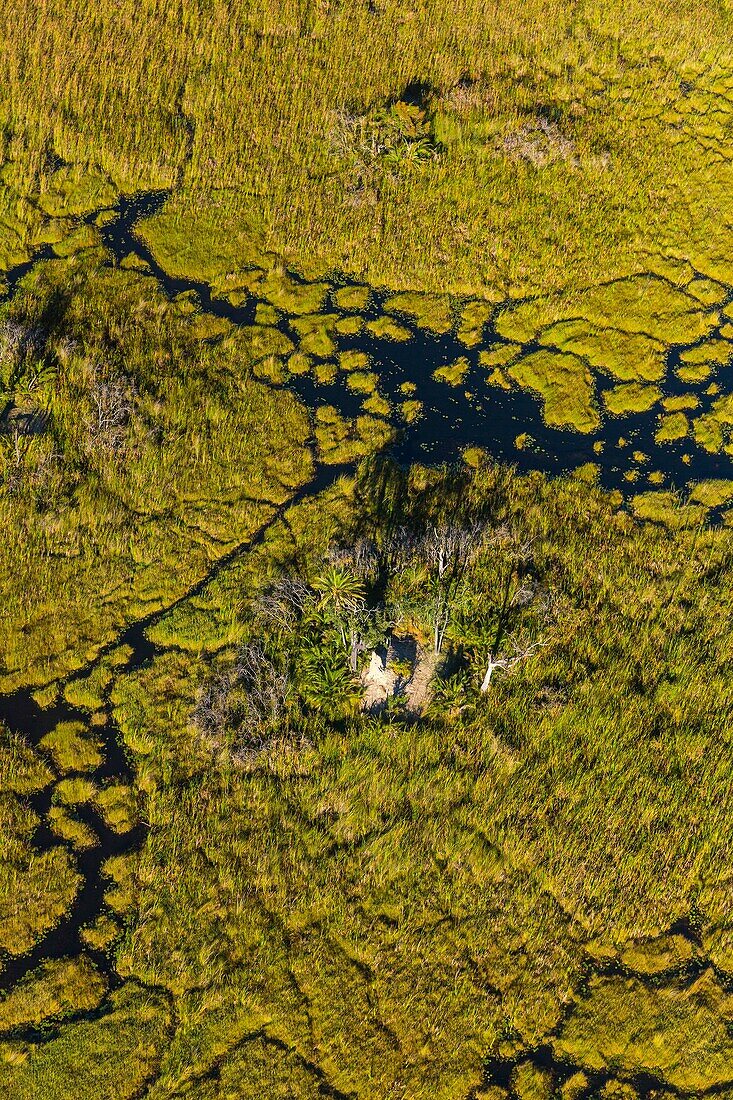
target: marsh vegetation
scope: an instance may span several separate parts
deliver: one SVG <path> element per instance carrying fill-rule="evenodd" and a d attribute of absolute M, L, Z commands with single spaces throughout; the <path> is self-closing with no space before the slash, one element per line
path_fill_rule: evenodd
<path fill-rule="evenodd" d="M 564 4 L 302 4 L 60 7 L 5 1 L 0 98 L 0 568 L 0 1091 L 14 1098 L 117 1100 L 206 1100 L 269 1096 L 420 1100 L 608 1100 L 727 1094 L 733 1088 L 730 788 L 733 349 L 731 20 L 725 6 L 686 1 Z"/>

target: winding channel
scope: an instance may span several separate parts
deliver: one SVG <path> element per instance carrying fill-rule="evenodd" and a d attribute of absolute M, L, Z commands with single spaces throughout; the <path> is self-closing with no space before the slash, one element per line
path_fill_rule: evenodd
<path fill-rule="evenodd" d="M 420 327 L 402 313 L 395 317 L 411 336 L 403 342 L 378 337 L 365 328 L 353 335 L 334 334 L 339 351 L 365 352 L 378 376 L 379 391 L 394 409 L 405 397 L 405 387 L 414 388 L 414 397 L 422 403 L 422 414 L 412 423 L 399 429 L 388 451 L 400 464 L 453 462 L 469 447 L 482 447 L 494 458 L 524 471 L 538 470 L 551 475 L 567 474 L 590 462 L 598 468 L 600 484 L 628 496 L 639 489 L 628 478 L 632 453 L 641 451 L 647 458 L 647 469 L 662 471 L 665 488 L 682 489 L 691 481 L 732 477 L 733 463 L 727 454 L 710 453 L 695 445 L 685 457 L 689 441 L 656 442 L 656 410 L 618 415 L 604 414 L 599 431 L 587 434 L 546 425 L 539 397 L 516 386 L 507 391 L 488 382 L 489 370 L 478 361 L 481 348 L 509 343 L 487 323 L 481 346 L 467 348 L 452 331 L 439 335 Z M 100 229 L 103 242 L 118 263 L 132 253 L 140 257 L 169 296 L 194 292 L 202 311 L 240 326 L 254 324 L 257 299 L 253 293 L 242 306 L 213 295 L 208 284 L 167 274 L 135 229 L 136 224 L 159 211 L 171 193 L 163 191 L 121 199 L 115 217 Z M 364 394 L 348 389 L 346 373 L 340 370 L 332 383 L 317 382 L 311 375 L 292 376 L 286 384 L 312 410 L 324 405 L 334 405 L 342 415 L 352 419 L 361 413 Z M 675 375 L 684 353 L 720 336 L 720 325 L 705 337 L 690 344 L 671 345 L 667 354 L 665 396 L 672 397 L 688 393 L 691 385 Z M 461 358 L 468 360 L 468 369 L 459 386 L 452 386 L 434 376 L 434 371 Z M 359 312 L 365 322 L 384 316 L 384 304 L 393 292 L 371 288 L 369 304 Z M 322 311 L 339 310 L 332 296 L 343 287 L 359 285 L 338 273 L 331 278 L 331 290 Z M 599 397 L 617 385 L 617 380 L 594 371 Z M 709 411 L 717 394 L 697 390 L 699 415 Z M 297 344 L 300 338 L 284 316 L 275 326 Z M 728 288 L 726 301 L 706 310 L 713 314 L 733 301 L 733 288 Z M 542 349 L 536 340 L 524 346 L 523 357 Z M 296 273 L 288 271 L 290 278 L 307 285 Z"/>
<path fill-rule="evenodd" d="M 680 488 L 687 480 L 731 476 L 731 459 L 696 449 L 691 465 L 681 466 L 680 450 L 654 442 L 654 416 L 646 413 L 605 420 L 601 432 L 609 446 L 594 448 L 599 436 L 552 429 L 543 422 L 539 400 L 519 388 L 506 391 L 490 386 L 476 349 L 468 349 L 451 333 L 437 337 L 400 316 L 399 323 L 410 330 L 410 340 L 400 344 L 365 333 L 337 337 L 339 350 L 365 351 L 378 372 L 380 392 L 394 404 L 404 399 L 406 384 L 416 388 L 415 396 L 423 403 L 423 416 L 399 432 L 389 451 L 399 463 L 453 461 L 467 446 L 481 446 L 498 459 L 512 463 L 521 470 L 537 469 L 554 474 L 568 472 L 589 461 L 599 466 L 602 485 L 630 492 L 615 440 L 622 433 Z M 56 837 L 47 823 L 54 783 L 28 799 L 41 820 L 32 840 L 37 851 L 65 843 L 72 852 L 83 881 L 70 910 L 26 955 L 4 957 L 0 978 L 0 992 L 9 992 L 43 960 L 89 953 L 112 987 L 120 982 L 108 953 L 91 950 L 81 937 L 81 931 L 104 911 L 104 894 L 110 885 L 102 866 L 111 856 L 136 850 L 144 841 L 145 827 L 142 823 L 125 833 L 116 833 L 92 807 L 76 806 L 73 813 L 98 836 L 98 845 L 81 851 Z M 164 191 L 122 198 L 111 219 L 98 230 L 116 263 L 133 253 L 146 262 L 150 272 L 170 297 L 193 291 L 203 311 L 237 325 L 253 324 L 257 299 L 250 297 L 240 307 L 212 294 L 207 284 L 168 275 L 135 231 L 136 223 L 158 212 L 170 193 Z M 121 646 L 129 647 L 129 656 L 116 675 L 138 669 L 152 661 L 158 651 L 145 632 L 178 604 L 200 593 L 221 570 L 261 541 L 269 527 L 290 507 L 309 496 L 318 494 L 344 472 L 345 467 L 318 465 L 313 480 L 289 498 L 259 530 L 215 563 L 209 573 L 174 603 L 127 627 L 69 680 L 82 676 L 110 651 Z M 87 713 L 63 700 L 44 710 L 28 689 L 0 697 L 0 720 L 35 747 L 61 721 L 89 722 Z M 330 385 L 300 375 L 287 384 L 311 409 L 334 404 L 345 417 L 360 414 L 363 395 L 349 391 L 342 371 Z M 97 731 L 103 740 L 103 763 L 88 776 L 98 784 L 113 780 L 132 784 L 133 773 L 107 694 L 105 701 L 106 724 Z M 558 1086 L 580 1068 L 556 1060 L 548 1043 L 520 1057 L 552 1072 Z M 508 1088 L 519 1057 L 486 1061 L 485 1083 Z M 433 370 L 466 356 L 471 364 L 459 388 L 434 379 Z M 8 273 L 7 282 L 11 295 L 36 262 L 56 258 L 51 246 L 44 246 L 27 262 Z M 632 1082 L 641 1096 L 669 1087 L 654 1077 L 640 1073 Z M 364 318 L 381 317 L 387 292 L 373 291 Z M 613 1078 L 612 1074 L 588 1074 L 587 1096 Z M 668 356 L 670 375 L 684 348 L 672 347 Z M 532 445 L 518 450 L 517 436 L 530 435 Z M 293 335 L 286 318 L 277 323 L 282 332 Z M 688 387 L 673 380 L 670 392 L 682 392 Z M 336 278 L 332 290 L 349 285 L 346 279 Z M 79 220 L 94 223 L 98 210 Z"/>
<path fill-rule="evenodd" d="M 120 982 L 108 953 L 92 949 L 81 938 L 82 929 L 104 912 L 104 894 L 111 884 L 102 867 L 110 857 L 139 849 L 144 839 L 147 828 L 142 823 L 123 833 L 116 832 L 105 823 L 100 813 L 88 805 L 73 806 L 74 815 L 98 837 L 98 844 L 80 851 L 53 833 L 48 823 L 54 785 L 61 775 L 56 773 L 53 781 L 37 793 L 25 797 L 41 820 L 32 839 L 34 850 L 41 852 L 61 843 L 71 852 L 82 878 L 82 884 L 67 912 L 27 953 L 17 956 L 3 954 L 0 976 L 0 994 L 9 992 L 43 961 L 78 954 L 83 951 L 91 956 L 112 987 Z M 147 632 L 179 605 L 201 594 L 210 583 L 237 558 L 260 544 L 270 528 L 282 518 L 286 511 L 309 497 L 319 495 L 352 466 L 318 466 L 313 478 L 290 497 L 249 537 L 217 560 L 203 577 L 172 603 L 129 625 L 97 652 L 94 659 L 57 684 L 61 691 L 68 682 L 88 675 L 110 651 L 124 647 L 130 650 L 126 662 L 115 669 L 115 678 L 147 666 L 163 649 L 149 640 Z M 21 689 L 0 697 L 0 721 L 41 753 L 45 762 L 55 771 L 49 757 L 38 747 L 42 739 L 61 722 L 76 721 L 88 726 L 89 714 L 62 698 L 51 707 L 41 708 L 30 689 Z M 109 686 L 104 693 L 105 724 L 94 731 L 102 739 L 103 760 L 99 767 L 84 775 L 99 785 L 111 780 L 131 784 L 135 778 L 120 731 L 113 722 Z"/>

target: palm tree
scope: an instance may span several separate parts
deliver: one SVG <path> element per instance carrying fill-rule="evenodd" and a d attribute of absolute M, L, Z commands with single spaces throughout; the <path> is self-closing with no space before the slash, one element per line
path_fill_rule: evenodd
<path fill-rule="evenodd" d="M 359 577 L 348 569 L 330 566 L 314 581 L 314 588 L 321 594 L 317 609 L 335 625 L 343 646 L 349 656 L 349 666 L 351 674 L 356 671 L 359 653 L 363 650 L 363 631 L 370 614 L 367 608 L 364 585 Z"/>
<path fill-rule="evenodd" d="M 317 609 L 330 616 L 335 623 L 344 646 L 348 648 L 351 629 L 354 620 L 366 607 L 365 591 L 362 581 L 349 570 L 330 565 L 314 582 L 314 588 L 321 594 Z"/>
<path fill-rule="evenodd" d="M 346 713 L 356 704 L 360 693 L 357 685 L 345 666 L 327 646 L 313 646 L 303 652 L 300 659 L 299 676 L 302 696 L 308 705 L 333 717 L 337 717 Z"/>

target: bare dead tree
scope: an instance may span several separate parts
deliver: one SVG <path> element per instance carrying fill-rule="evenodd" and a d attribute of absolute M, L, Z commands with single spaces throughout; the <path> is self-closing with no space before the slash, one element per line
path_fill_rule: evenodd
<path fill-rule="evenodd" d="M 360 578 L 371 580 L 375 578 L 379 569 L 379 557 L 376 545 L 372 540 L 365 538 L 359 538 L 351 546 L 330 546 L 327 552 L 327 559 L 330 564 L 339 567 L 347 567 Z"/>
<path fill-rule="evenodd" d="M 51 441 L 40 439 L 40 432 L 26 430 L 24 426 L 13 424 L 9 432 L 0 433 L 0 483 L 8 495 L 14 495 L 25 489 L 30 490 L 38 503 L 43 502 L 51 490 L 54 477 L 58 472 L 62 457 L 54 448 Z"/>
<path fill-rule="evenodd" d="M 89 391 L 90 411 L 86 421 L 88 450 L 103 450 L 111 452 L 119 452 L 124 446 L 126 430 L 133 412 L 135 391 L 131 382 L 106 368 L 96 365 L 91 369 Z"/>
<path fill-rule="evenodd" d="M 333 112 L 331 129 L 329 135 L 332 150 L 337 155 L 361 165 L 366 164 L 376 159 L 383 150 L 376 130 L 369 126 L 367 115 L 359 115 L 343 107 Z"/>
<path fill-rule="evenodd" d="M 19 323 L 9 320 L 5 320 L 0 325 L 0 364 L 4 365 L 15 362 L 23 346 L 26 330 Z"/>
<path fill-rule="evenodd" d="M 454 599 L 467 568 L 475 559 L 481 548 L 486 544 L 488 533 L 485 525 L 479 522 L 468 525 L 434 525 L 428 528 L 417 544 L 414 551 L 427 566 L 433 577 L 432 612 L 433 644 L 436 655 L 441 652 L 446 633 L 452 616 Z"/>
<path fill-rule="evenodd" d="M 477 522 L 469 526 L 443 525 L 429 527 L 421 540 L 421 549 L 427 561 L 437 572 L 439 578 L 443 578 L 450 570 L 463 569 L 469 564 L 481 543 L 485 530 L 483 525 Z"/>
<path fill-rule="evenodd" d="M 215 745 L 221 744 L 224 732 L 231 720 L 233 709 L 231 694 L 235 683 L 235 675 L 231 669 L 205 681 L 198 693 L 191 717 L 193 723 L 206 740 Z"/>
<path fill-rule="evenodd" d="M 289 688 L 289 678 L 285 671 L 277 668 L 258 641 L 246 643 L 240 650 L 235 667 L 236 681 L 243 691 L 242 720 L 242 730 L 246 732 L 260 726 L 278 721 L 282 716 Z"/>
<path fill-rule="evenodd" d="M 314 599 L 313 589 L 298 577 L 282 577 L 266 590 L 257 596 L 253 603 L 255 615 L 282 631 L 292 631 L 303 616 L 308 606 Z"/>
<path fill-rule="evenodd" d="M 41 325 L 25 326 L 19 322 L 8 319 L 0 323 L 0 363 L 5 364 L 41 354 L 45 342 L 46 332 Z"/>
<path fill-rule="evenodd" d="M 485 673 L 480 689 L 483 694 L 489 690 L 494 672 L 498 670 L 508 672 L 518 664 L 532 656 L 537 650 L 545 645 L 545 641 L 539 640 L 524 646 L 520 645 L 516 639 L 510 639 L 514 652 L 505 656 L 495 656 L 490 652 Z"/>
<path fill-rule="evenodd" d="M 580 163 L 576 143 L 564 135 L 558 125 L 545 117 L 539 116 L 505 136 L 503 143 L 503 150 L 515 160 L 522 160 L 535 166 L 540 167 L 557 160 L 562 160 L 576 168 Z"/>
<path fill-rule="evenodd" d="M 285 712 L 290 686 L 287 671 L 276 666 L 258 640 L 242 645 L 234 665 L 213 675 L 202 685 L 192 712 L 192 722 L 210 744 L 217 748 L 233 742 L 233 756 L 241 762 L 253 759 L 270 744 L 286 725 Z"/>

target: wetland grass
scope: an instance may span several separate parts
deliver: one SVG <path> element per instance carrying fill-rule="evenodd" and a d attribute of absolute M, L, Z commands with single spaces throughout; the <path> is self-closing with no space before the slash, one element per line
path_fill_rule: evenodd
<path fill-rule="evenodd" d="M 87 8 L 0 0 L 0 267 L 13 281 L 35 247 L 47 249 L 1 307 L 0 688 L 35 692 L 0 733 L 0 980 L 27 956 L 28 973 L 0 997 L 0 1092 L 22 1100 L 104 1100 L 285 1096 L 433 1100 L 609 1097 L 728 1088 L 733 1078 L 728 983 L 733 972 L 730 813 L 732 491 L 725 464 L 733 446 L 730 222 L 733 218 L 731 16 L 725 5 L 689 0 L 497 4 L 277 4 L 178 8 L 152 0 Z M 380 361 L 443 342 L 457 347 L 436 366 L 448 401 L 479 367 L 497 399 L 535 394 L 547 425 L 588 443 L 578 476 L 553 480 L 495 465 L 473 438 L 458 466 L 402 472 L 369 460 L 394 439 L 393 407 L 407 427 L 429 425 L 432 365 L 392 387 Z M 358 547 L 364 572 L 351 587 L 367 657 L 385 623 L 422 653 L 436 638 L 436 568 L 413 552 L 429 530 L 477 522 L 492 535 L 453 584 L 429 706 L 411 714 L 396 700 L 380 714 L 364 713 L 319 577 Z M 248 740 L 242 657 L 267 644 L 265 669 L 289 673 L 273 724 Z M 166 190 L 117 264 L 104 244 L 119 196 Z M 322 593 L 312 617 L 264 631 L 258 614 L 280 582 Z M 662 470 L 661 454 L 713 462 L 680 494 Z M 616 438 L 629 504 L 598 487 L 599 465 Z M 286 386 L 292 379 L 342 388 L 355 408 L 321 393 L 309 411 Z M 80 896 L 96 894 L 76 943 L 53 940 Z M 201 703 L 213 683 L 239 689 L 204 723 Z M 118 731 L 130 774 L 99 762 Z M 301 492 L 321 465 L 335 475 L 326 489 Z M 645 442 L 601 412 L 651 426 Z M 516 424 L 523 455 L 533 453 L 532 425 Z M 488 664 L 502 661 L 488 691 L 479 690 Z M 159 270 L 182 281 L 164 294 Z"/>

